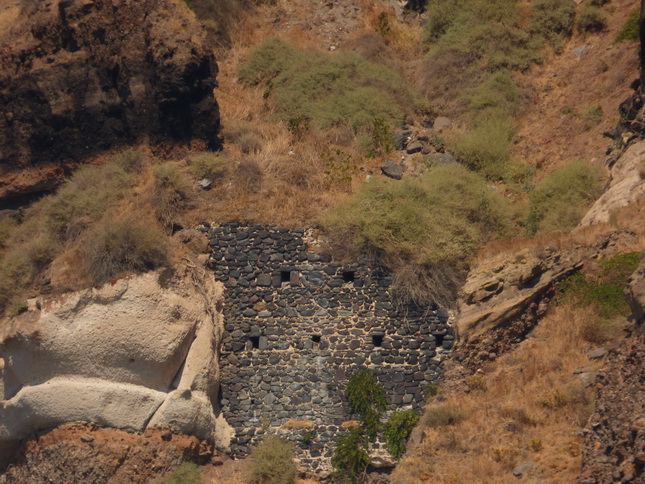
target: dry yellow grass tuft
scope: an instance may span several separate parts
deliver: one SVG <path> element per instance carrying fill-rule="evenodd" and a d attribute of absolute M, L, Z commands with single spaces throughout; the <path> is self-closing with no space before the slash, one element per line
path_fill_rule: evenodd
<path fill-rule="evenodd" d="M 587 354 L 594 346 L 584 338 L 589 326 L 595 324 L 599 316 L 591 309 L 568 304 L 553 308 L 539 325 L 532 336 L 512 351 L 482 369 L 467 392 L 442 393 L 427 407 L 421 421 L 426 441 L 410 449 L 393 474 L 393 483 L 423 482 L 454 483 L 468 482 L 489 483 L 516 482 L 512 472 L 515 467 L 526 462 L 535 463 L 528 476 L 531 482 L 546 479 L 550 482 L 574 482 L 580 468 L 581 431 L 593 409 L 594 390 L 592 385 L 594 373 L 602 366 L 601 362 L 588 360 Z M 461 417 L 456 419 L 438 418 L 437 413 L 444 416 L 447 412 Z M 613 328 L 619 328 L 624 321 L 616 321 Z"/>
<path fill-rule="evenodd" d="M 288 421 L 284 422 L 281 426 L 281 428 L 289 429 L 298 428 L 312 428 L 313 426 L 313 422 L 309 420 L 299 420 L 289 419 Z"/>

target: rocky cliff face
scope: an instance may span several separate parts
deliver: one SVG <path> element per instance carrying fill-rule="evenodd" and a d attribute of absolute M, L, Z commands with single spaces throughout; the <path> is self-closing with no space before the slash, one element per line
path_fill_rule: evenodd
<path fill-rule="evenodd" d="M 645 308 L 645 261 L 642 261 L 638 269 L 631 278 L 626 292 L 633 311 L 633 321 L 626 340 L 609 355 L 609 360 L 605 370 L 599 374 L 596 382 L 597 390 L 596 408 L 587 425 L 587 433 L 584 446 L 582 472 L 578 481 L 587 484 L 602 482 L 642 482 L 645 477 L 645 321 L 643 316 Z"/>
<path fill-rule="evenodd" d="M 0 454 L 5 460 L 12 458 L 12 449 L 32 431 L 75 421 L 91 422 L 110 427 L 138 430 L 155 427 L 167 428 L 217 442 L 223 447 L 228 445 L 227 425 L 218 415 L 219 366 L 218 360 L 222 326 L 217 308 L 221 306 L 221 289 L 212 279 L 196 268 L 186 268 L 176 271 L 169 269 L 107 283 L 103 287 L 34 302 L 32 309 L 3 327 L 0 349 Z"/>
<path fill-rule="evenodd" d="M 219 116 L 213 93 L 217 68 L 214 56 L 198 23 L 183 1 L 171 0 L 56 0 L 48 2 L 20 2 L 12 7 L 0 7 L 0 16 L 14 19 L 0 35 L 0 147 L 0 197 L 14 195 L 10 186 L 12 173 L 30 165 L 56 161 L 79 160 L 107 149 L 147 139 L 153 142 L 188 142 L 192 140 L 213 143 L 218 130 Z M 32 185 L 42 185 L 42 180 L 33 180 Z"/>

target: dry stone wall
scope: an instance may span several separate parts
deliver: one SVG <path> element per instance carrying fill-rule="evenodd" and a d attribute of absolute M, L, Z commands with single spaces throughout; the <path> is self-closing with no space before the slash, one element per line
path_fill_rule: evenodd
<path fill-rule="evenodd" d="M 231 446 L 233 453 L 246 454 L 253 443 L 268 429 L 272 428 L 299 445 L 301 462 L 312 470 L 328 470 L 333 443 L 339 432 L 343 432 L 350 417 L 344 395 L 345 387 L 349 377 L 364 368 L 372 369 L 385 389 L 390 407 L 419 408 L 424 399 L 424 387 L 439 380 L 442 355 L 452 346 L 453 336 L 446 313 L 438 308 L 398 307 L 394 305 L 389 290 L 391 276 L 381 268 L 338 264 L 326 256 L 308 252 L 305 242 L 305 230 L 231 223 L 213 228 L 207 227 L 212 253 L 211 265 L 218 280 L 225 284 L 224 333 L 221 358 L 221 408 L 224 416 L 236 433 Z"/>

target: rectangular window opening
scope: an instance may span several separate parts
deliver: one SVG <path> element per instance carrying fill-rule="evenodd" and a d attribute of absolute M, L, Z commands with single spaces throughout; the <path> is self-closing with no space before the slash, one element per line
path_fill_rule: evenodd
<path fill-rule="evenodd" d="M 437 346 L 441 346 L 443 344 L 444 336 L 445 335 L 441 335 L 437 334 L 439 335 L 435 335 L 435 339 L 436 343 Z"/>
<path fill-rule="evenodd" d="M 311 338 L 314 343 L 320 343 L 321 339 L 321 335 L 312 335 L 312 337 Z"/>
<path fill-rule="evenodd" d="M 281 283 L 290 282 L 291 276 L 291 272 L 289 271 L 281 271 L 280 273 Z"/>
<path fill-rule="evenodd" d="M 249 339 L 251 343 L 253 349 L 259 349 L 260 336 L 250 336 Z"/>
<path fill-rule="evenodd" d="M 355 272 L 353 271 L 343 271 L 342 273 L 343 281 L 347 283 L 350 282 L 354 282 L 355 280 Z"/>
<path fill-rule="evenodd" d="M 374 334 L 376 335 L 372 335 L 372 342 L 375 347 L 381 347 L 383 342 L 384 336 L 385 335 L 379 334 Z"/>

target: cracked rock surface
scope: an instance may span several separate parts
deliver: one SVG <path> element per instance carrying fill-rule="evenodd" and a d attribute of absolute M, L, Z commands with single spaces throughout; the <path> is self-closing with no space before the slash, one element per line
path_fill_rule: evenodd
<path fill-rule="evenodd" d="M 178 269 L 167 269 L 108 282 L 104 286 L 49 299 L 34 301 L 28 312 L 3 325 L 0 348 L 0 451 L 0 455 L 10 457 L 18 442 L 32 431 L 74 421 L 92 422 L 109 427 L 138 430 L 161 427 L 215 441 L 221 447 L 227 447 L 227 424 L 218 416 L 219 410 L 216 400 L 219 384 L 218 360 L 221 331 L 221 290 L 218 284 L 197 267 L 183 267 Z"/>

